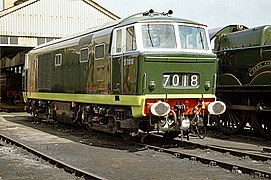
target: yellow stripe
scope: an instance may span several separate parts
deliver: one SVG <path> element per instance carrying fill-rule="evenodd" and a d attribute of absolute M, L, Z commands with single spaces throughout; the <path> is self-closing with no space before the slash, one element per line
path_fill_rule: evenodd
<path fill-rule="evenodd" d="M 53 93 L 33 92 L 23 92 L 24 100 L 28 98 L 33 99 L 56 100 L 55 101 L 78 102 L 84 103 L 103 104 L 114 105 L 131 106 L 132 110 L 133 117 L 136 117 L 134 118 L 145 116 L 144 111 L 145 98 L 146 99 L 166 99 L 166 98 L 170 99 L 175 98 L 173 99 L 180 98 L 215 98 L 215 95 L 211 94 L 167 94 L 169 95 L 163 94 L 157 94 L 135 95 L 119 95 L 97 94 L 77 94 L 57 93 Z M 119 99 L 118 101 L 117 99 L 117 95 Z"/>

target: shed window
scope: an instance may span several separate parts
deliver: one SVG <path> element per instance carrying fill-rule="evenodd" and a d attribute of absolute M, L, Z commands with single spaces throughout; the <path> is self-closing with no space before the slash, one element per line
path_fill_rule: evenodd
<path fill-rule="evenodd" d="M 82 50 L 81 48 L 80 55 L 80 62 L 87 62 L 89 59 L 89 48 L 83 48 Z"/>
<path fill-rule="evenodd" d="M 104 58 L 105 54 L 105 46 L 106 45 L 103 44 L 95 46 L 95 60 Z"/>
<path fill-rule="evenodd" d="M 39 45 L 45 43 L 45 38 L 37 38 L 37 45 Z"/>
<path fill-rule="evenodd" d="M 10 44 L 18 44 L 18 37 L 10 37 Z"/>
<path fill-rule="evenodd" d="M 56 54 L 55 57 L 55 66 L 61 66 L 62 62 L 62 54 Z"/>
<path fill-rule="evenodd" d="M 128 27 L 126 30 L 126 51 L 136 50 L 136 38 L 135 34 L 134 27 Z"/>
<path fill-rule="evenodd" d="M 8 37 L 2 37 L 4 36 L 0 37 L 0 39 L 1 41 L 0 40 L 1 44 L 8 44 Z"/>
<path fill-rule="evenodd" d="M 46 38 L 46 42 L 49 42 L 55 40 L 52 38 Z"/>

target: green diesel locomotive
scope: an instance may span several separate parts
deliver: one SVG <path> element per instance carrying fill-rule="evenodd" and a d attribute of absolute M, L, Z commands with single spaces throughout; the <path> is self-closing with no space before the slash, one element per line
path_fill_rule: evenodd
<path fill-rule="evenodd" d="M 271 103 L 271 26 L 267 25 L 248 29 L 247 27 L 239 25 L 231 25 L 221 29 L 209 36 L 214 43 L 214 51 L 217 55 L 219 59 L 219 74 L 217 92 L 217 97 L 227 104 L 227 109 L 225 113 L 221 115 L 217 122 L 218 127 L 223 131 L 227 133 L 236 133 L 244 129 L 244 126 L 249 123 L 252 128 L 256 129 L 266 137 L 271 139 L 271 120 L 270 122 Z"/>
<path fill-rule="evenodd" d="M 24 78 L 24 99 L 27 103 L 27 111 L 36 116 L 43 115 L 61 121 L 75 123 L 94 129 L 112 133 L 120 132 L 124 135 L 133 136 L 149 133 L 161 133 L 168 137 L 175 137 L 184 132 L 189 132 L 193 130 L 198 133 L 201 138 L 204 134 L 206 122 L 210 114 L 222 114 L 225 110 L 225 104 L 216 100 L 217 59 L 210 47 L 209 36 L 204 25 L 188 20 L 172 17 L 172 11 L 165 13 L 159 13 L 151 10 L 146 12 L 136 14 L 119 21 L 90 29 L 84 32 L 36 47 L 26 55 Z"/>

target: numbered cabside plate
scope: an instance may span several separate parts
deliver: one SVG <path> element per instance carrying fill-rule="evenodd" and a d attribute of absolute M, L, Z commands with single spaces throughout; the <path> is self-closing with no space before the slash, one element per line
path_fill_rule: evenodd
<path fill-rule="evenodd" d="M 195 88 L 199 87 L 200 83 L 200 78 L 199 74 L 187 73 L 167 73 L 163 74 L 163 87 L 166 88 Z"/>

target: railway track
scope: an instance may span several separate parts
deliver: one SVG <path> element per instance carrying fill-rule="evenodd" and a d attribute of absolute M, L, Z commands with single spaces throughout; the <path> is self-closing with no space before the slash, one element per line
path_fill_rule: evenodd
<path fill-rule="evenodd" d="M 26 145 L 15 140 L 0 133 L 0 139 L 5 142 L 22 148 L 35 155 L 47 161 L 51 164 L 56 166 L 59 168 L 61 168 L 70 173 L 73 174 L 78 177 L 82 177 L 85 179 L 94 179 L 92 180 L 98 179 L 96 180 L 107 179 L 102 177 L 101 177 L 90 172 L 85 171 L 81 169 L 79 169 L 62 161 L 61 161 L 39 151 Z"/>
<path fill-rule="evenodd" d="M 133 144 L 138 147 L 135 149 L 145 149 L 154 150 L 158 152 L 163 152 L 171 155 L 175 158 L 188 159 L 193 163 L 199 162 L 209 165 L 207 166 L 221 167 L 235 173 L 242 174 L 240 173 L 252 175 L 252 177 L 267 178 L 271 178 L 271 165 L 270 148 L 267 147 L 261 150 L 265 151 L 265 155 L 259 150 L 253 152 L 249 149 L 233 147 L 220 146 L 212 144 L 207 144 L 197 143 L 195 138 L 191 137 L 189 141 L 185 141 L 181 142 L 181 140 L 177 138 L 175 140 L 171 141 L 166 140 L 159 136 L 149 136 L 145 138 L 145 143 L 140 143 L 133 141 L 128 143 Z M 55 165 L 79 176 L 85 177 L 87 179 L 103 179 L 103 178 L 79 169 L 75 167 L 71 166 L 66 163 L 51 157 L 51 158 L 44 154 L 26 146 L 7 137 L 1 135 L 1 138 L 10 143 L 15 144 L 29 150 L 38 156 L 43 158 Z M 87 139 L 82 139 L 79 143 L 92 146 Z M 71 126 L 64 126 L 63 129 L 65 129 L 72 128 Z M 85 137 L 83 130 L 80 134 Z M 46 123 L 43 120 L 42 123 Z"/>
<path fill-rule="evenodd" d="M 207 164 L 210 166 L 218 166 L 229 170 L 233 172 L 240 173 L 248 174 L 254 177 L 271 178 L 271 153 L 269 152 L 270 148 L 263 148 L 263 152 L 256 151 L 252 153 L 253 150 L 247 149 L 238 148 L 222 146 L 212 145 L 208 145 L 197 143 L 191 141 L 187 141 L 173 140 L 170 142 L 166 141 L 167 145 L 162 143 L 158 145 L 151 142 L 166 142 L 163 138 L 159 136 L 152 136 L 151 140 L 147 140 L 147 143 L 138 143 L 138 145 L 145 146 L 146 148 L 153 149 L 157 151 L 161 151 L 172 155 L 177 158 L 188 158 L 193 161 L 198 161 L 202 163 Z"/>

